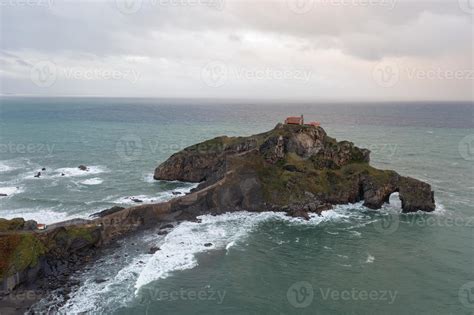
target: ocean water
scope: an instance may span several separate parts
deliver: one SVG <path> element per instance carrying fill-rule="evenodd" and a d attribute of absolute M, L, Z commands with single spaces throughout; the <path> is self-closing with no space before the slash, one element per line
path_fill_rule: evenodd
<path fill-rule="evenodd" d="M 182 223 L 163 236 L 152 230 L 122 240 L 91 268 L 75 275 L 81 284 L 61 308 L 54 307 L 62 297 L 54 294 L 35 306 L 38 311 L 61 311 L 67 313 L 114 314 L 377 314 L 472 314 L 474 310 L 474 169 L 474 107 L 472 103 L 408 103 L 354 104 L 332 103 L 298 104 L 239 101 L 87 98 L 0 98 L 0 192 L 9 196 L 0 198 L 0 218 L 26 217 L 45 224 L 75 217 L 87 217 L 92 213 L 116 205 L 134 205 L 133 197 L 149 203 L 171 199 L 174 192 L 185 193 L 195 185 L 187 183 L 153 181 L 152 176 L 155 167 L 173 153 L 191 144 L 220 135 L 248 135 L 268 130 L 289 115 L 305 114 L 306 119 L 320 121 L 329 135 L 371 149 L 372 164 L 429 182 L 435 191 L 437 210 L 431 214 L 400 214 L 400 201 L 395 194 L 391 198 L 391 204 L 378 211 L 366 209 L 360 204 L 341 206 L 307 222 L 277 213 L 238 213 L 202 217 L 202 223 Z M 161 250 L 148 255 L 150 246 L 160 246 Z M 79 171 L 78 165 L 86 165 L 89 171 Z M 33 177 L 41 171 L 41 178 Z"/>

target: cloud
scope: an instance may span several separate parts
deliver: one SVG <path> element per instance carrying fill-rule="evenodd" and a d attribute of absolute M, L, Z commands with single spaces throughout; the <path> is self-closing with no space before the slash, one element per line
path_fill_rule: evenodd
<path fill-rule="evenodd" d="M 419 69 L 472 70 L 473 16 L 462 10 L 456 1 L 360 0 L 226 0 L 154 0 L 87 1 L 31 0 L 29 5 L 20 5 L 21 0 L 4 0 L 1 9 L 1 73 L 2 93 L 61 95 L 85 95 L 197 97 L 326 98 L 346 97 L 353 98 L 462 99 L 472 99 L 472 81 L 466 78 L 460 80 L 432 79 L 428 80 L 407 76 L 408 70 Z M 395 86 L 388 89 L 380 86 L 374 78 L 373 69 L 381 63 L 395 63 L 403 69 Z M 53 85 L 46 88 L 37 87 L 31 79 L 32 70 L 38 62 L 50 61 L 59 73 Z M 214 60 L 224 65 L 225 83 L 217 88 L 207 85 L 201 76 L 206 75 L 206 66 Z M 282 80 L 275 75 L 289 72 L 305 71 L 312 74 L 306 82 L 286 77 Z M 132 83 L 123 74 L 128 71 L 140 74 L 139 79 Z M 103 74 L 113 70 L 121 74 L 112 79 Z M 72 70 L 81 70 L 82 76 L 71 76 Z M 93 71 L 95 75 L 86 81 L 84 75 Z M 298 6 L 298 1 L 302 1 L 310 6 Z M 266 74 L 257 78 L 250 77 L 262 73 Z"/>

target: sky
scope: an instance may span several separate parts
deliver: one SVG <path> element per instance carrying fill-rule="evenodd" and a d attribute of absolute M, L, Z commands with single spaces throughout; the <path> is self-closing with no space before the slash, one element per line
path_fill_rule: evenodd
<path fill-rule="evenodd" d="M 472 101 L 474 88 L 473 47 L 474 0 L 187 0 L 0 0 L 0 94 L 6 95 L 146 97 L 185 98 L 218 98 L 296 100 L 355 100 L 359 101 L 416 100 L 457 100 Z"/>

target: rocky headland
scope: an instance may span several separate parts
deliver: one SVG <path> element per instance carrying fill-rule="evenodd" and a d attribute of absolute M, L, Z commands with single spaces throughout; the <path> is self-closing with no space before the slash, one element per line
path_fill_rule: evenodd
<path fill-rule="evenodd" d="M 129 208 L 114 207 L 96 214 L 89 220 L 74 220 L 55 224 L 38 231 L 36 222 L 19 219 L 8 220 L 0 219 L 0 288 L 5 296 L 15 290 L 47 282 L 46 290 L 63 284 L 71 271 L 92 260 L 97 250 L 119 238 L 135 231 L 185 220 L 196 220 L 197 216 L 204 214 L 218 214 L 235 211 L 283 211 L 292 216 L 308 219 L 310 213 L 318 213 L 330 209 L 333 205 L 363 202 L 367 208 L 378 209 L 388 202 L 391 194 L 399 192 L 403 212 L 431 211 L 435 209 L 434 195 L 430 185 L 416 179 L 402 176 L 394 171 L 377 169 L 369 165 L 371 151 L 357 147 L 351 142 L 337 140 L 328 136 L 323 128 L 318 126 L 278 124 L 274 129 L 264 133 L 247 137 L 219 137 L 187 148 L 175 154 L 155 169 L 154 176 L 156 180 L 182 181 L 200 183 L 191 193 L 160 204 L 146 204 Z"/>

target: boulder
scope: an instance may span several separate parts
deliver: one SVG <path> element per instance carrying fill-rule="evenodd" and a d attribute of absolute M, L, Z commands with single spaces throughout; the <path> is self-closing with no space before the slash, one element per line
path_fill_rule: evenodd
<path fill-rule="evenodd" d="M 82 171 L 86 171 L 89 169 L 84 165 L 80 165 L 79 164 L 78 169 Z"/>
<path fill-rule="evenodd" d="M 160 247 L 157 246 L 153 246 L 149 249 L 148 254 L 153 254 L 159 250 L 160 250 Z"/>

